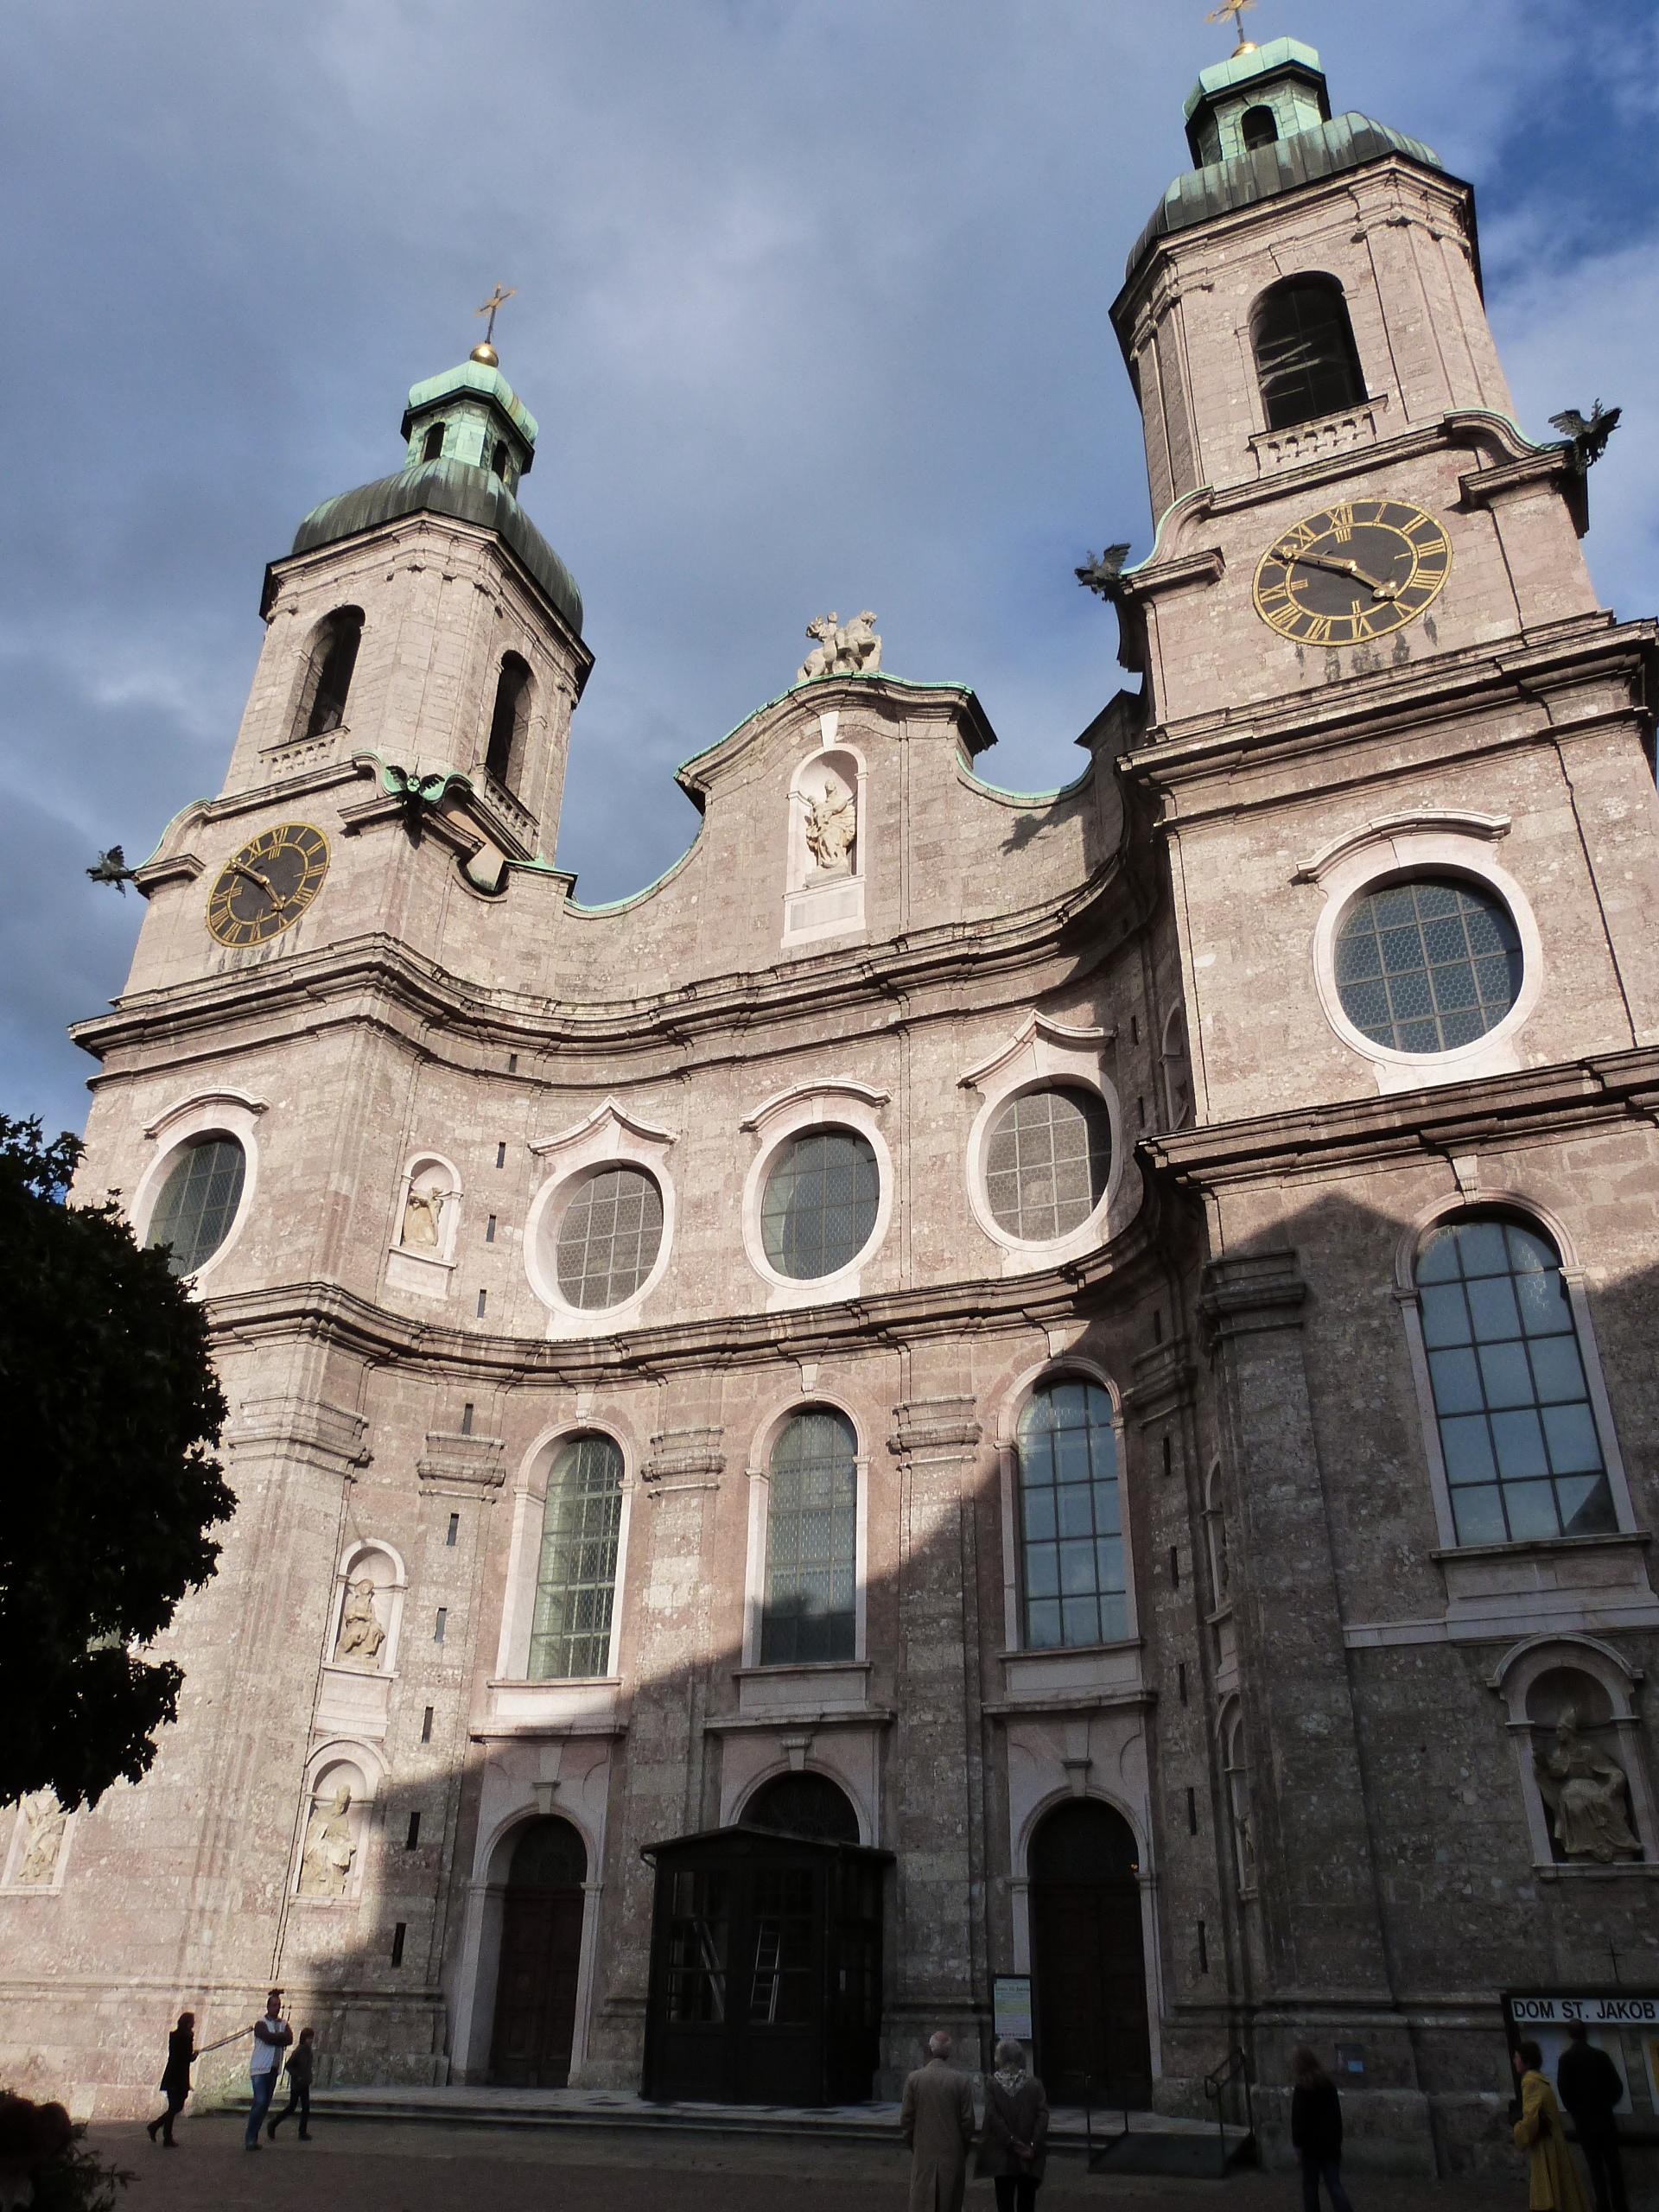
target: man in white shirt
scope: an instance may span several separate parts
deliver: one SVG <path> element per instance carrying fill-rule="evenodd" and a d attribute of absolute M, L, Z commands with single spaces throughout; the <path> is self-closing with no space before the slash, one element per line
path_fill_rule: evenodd
<path fill-rule="evenodd" d="M 251 2101 L 244 2146 L 250 2151 L 260 2149 L 259 2133 L 270 2107 L 281 2070 L 283 2050 L 292 2040 L 292 2028 L 281 2018 L 282 1992 L 273 1988 L 269 1993 L 265 2015 L 253 2024 L 253 2043 L 250 2061 Z"/>

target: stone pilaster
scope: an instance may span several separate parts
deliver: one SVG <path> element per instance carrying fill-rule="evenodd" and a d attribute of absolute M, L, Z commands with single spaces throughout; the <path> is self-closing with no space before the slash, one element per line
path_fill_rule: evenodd
<path fill-rule="evenodd" d="M 886 1936 L 892 1961 L 883 2036 L 886 2080 L 890 2083 L 910 2069 L 929 2031 L 944 2026 L 957 2036 L 959 2058 L 969 2067 L 981 2063 L 987 1987 L 982 1849 L 984 1787 L 980 1694 L 981 1659 L 973 1502 L 981 1429 L 973 1397 L 955 1394 L 912 1399 L 895 1407 L 889 1446 L 899 1466 L 898 1711 L 891 1776 L 892 1832 L 887 1840 L 898 1855 L 894 1915 Z"/>

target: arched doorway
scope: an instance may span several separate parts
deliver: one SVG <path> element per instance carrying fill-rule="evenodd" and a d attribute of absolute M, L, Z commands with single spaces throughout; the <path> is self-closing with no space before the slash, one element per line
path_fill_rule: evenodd
<path fill-rule="evenodd" d="M 545 1817 L 526 1822 L 513 1845 L 503 1908 L 500 1958 L 492 2050 L 491 2079 L 499 2085 L 563 2088 L 569 2081 L 574 2035 L 587 1864 L 586 1847 L 574 1826 L 561 1818 Z"/>
<path fill-rule="evenodd" d="M 1133 1833 L 1122 1814 L 1096 1800 L 1076 1800 L 1059 1804 L 1041 1821 L 1033 1838 L 1027 1862 L 1038 2065 L 1055 2100 L 1068 2102 L 1088 2081 L 1096 2094 L 1135 2107 L 1148 2104 L 1153 2088 L 1138 1852 Z"/>

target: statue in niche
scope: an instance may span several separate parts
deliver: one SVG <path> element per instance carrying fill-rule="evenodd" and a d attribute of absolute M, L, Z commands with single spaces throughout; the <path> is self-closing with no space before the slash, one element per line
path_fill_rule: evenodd
<path fill-rule="evenodd" d="M 404 1204 L 400 1243 L 404 1248 L 436 1252 L 440 1247 L 442 1214 L 451 1194 L 435 1186 L 423 1186 L 411 1182 Z"/>
<path fill-rule="evenodd" d="M 352 1796 L 349 1787 L 341 1784 L 326 1803 L 319 1803 L 311 1815 L 302 1852 L 300 1887 L 303 1894 L 344 1897 L 357 1849 L 350 1821 Z"/>
<path fill-rule="evenodd" d="M 336 1661 L 369 1670 L 378 1670 L 387 1634 L 375 1611 L 375 1585 L 365 1576 L 347 1585 L 335 1653 Z"/>
<path fill-rule="evenodd" d="M 1628 1783 L 1624 1771 L 1610 1755 L 1580 1732 L 1576 1709 L 1568 1707 L 1555 1726 L 1553 1746 L 1535 1755 L 1535 1768 L 1557 1844 L 1567 1859 L 1591 1859 L 1601 1865 L 1642 1857 L 1642 1845 L 1631 1830 L 1626 1811 Z"/>
<path fill-rule="evenodd" d="M 842 625 L 835 611 L 808 624 L 805 633 L 815 644 L 797 673 L 796 683 L 829 675 L 874 675 L 880 671 L 881 640 L 872 627 L 876 619 L 874 610 L 865 610 L 847 625 Z"/>
<path fill-rule="evenodd" d="M 69 1818 L 49 1790 L 41 1790 L 22 1797 L 20 1808 L 24 1827 L 24 1838 L 14 1878 L 16 1883 L 34 1885 L 49 1884 L 54 1876 Z"/>
<path fill-rule="evenodd" d="M 850 854 L 856 830 L 856 804 L 853 796 L 827 779 L 822 794 L 815 798 L 806 794 L 805 839 L 817 873 L 823 874 L 844 874 L 850 872 Z"/>

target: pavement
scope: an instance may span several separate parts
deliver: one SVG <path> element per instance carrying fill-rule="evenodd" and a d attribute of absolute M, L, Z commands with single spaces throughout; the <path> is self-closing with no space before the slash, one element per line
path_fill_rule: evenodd
<path fill-rule="evenodd" d="M 181 2121 L 176 2151 L 152 2147 L 138 2123 L 99 2125 L 87 2138 L 101 2157 L 133 2172 L 133 2184 L 118 2199 L 121 2212 L 550 2212 L 569 2204 L 587 2212 L 906 2212 L 907 2166 L 901 2149 L 826 2141 L 802 2146 L 780 2139 L 643 2139 L 628 2131 L 565 2133 L 314 2118 L 312 2141 L 300 2144 L 289 2123 L 276 2143 L 248 2154 L 238 2117 L 207 2114 Z M 1039 2200 L 1042 2212 L 1122 2205 L 1166 2212 L 1203 2205 L 1216 2212 L 1297 2212 L 1300 2188 L 1295 2175 L 1243 2173 L 1221 2183 L 1081 2174 L 1077 2162 L 1055 2160 Z M 1511 2189 L 1350 2177 L 1357 2212 L 1485 2212 L 1524 2202 L 1525 2178 L 1518 2165 Z M 969 2188 L 966 2212 L 993 2212 L 991 2183 L 977 2181 Z"/>

